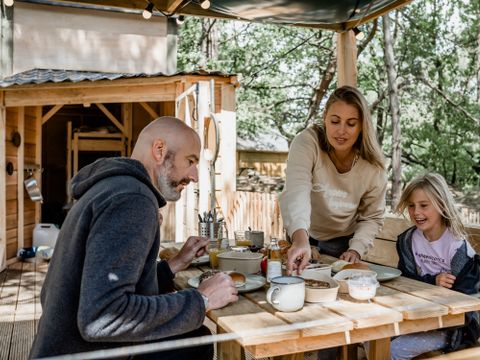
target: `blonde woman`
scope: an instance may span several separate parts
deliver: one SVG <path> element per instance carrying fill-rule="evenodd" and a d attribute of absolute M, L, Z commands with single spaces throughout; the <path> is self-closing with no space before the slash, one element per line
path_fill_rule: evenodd
<path fill-rule="evenodd" d="M 468 294 L 473 294 L 479 292 L 480 280 L 480 259 L 468 242 L 466 232 L 454 203 L 453 198 L 443 177 L 435 173 L 429 173 L 414 179 L 405 189 L 397 207 L 397 212 L 403 213 L 407 210 L 411 221 L 414 225 L 399 236 L 397 242 L 397 250 L 399 257 L 398 267 L 404 276 L 435 285 L 451 289 Z M 455 350 L 475 344 L 480 336 L 479 316 L 477 312 L 466 313 L 465 325 L 461 327 L 425 332 L 401 336 L 391 340 L 391 359 L 409 359 L 426 352 L 436 350 Z"/>
<path fill-rule="evenodd" d="M 286 172 L 286 184 L 280 199 L 282 217 L 289 236 L 293 241 L 288 253 L 287 269 L 290 273 L 296 269 L 299 273 L 304 269 L 311 257 L 310 245 L 317 246 L 319 251 L 352 262 L 358 262 L 371 246 L 376 235 L 383 223 L 387 180 L 383 156 L 377 141 L 371 121 L 368 104 L 362 94 L 355 87 L 343 86 L 334 91 L 326 103 L 322 124 L 309 127 L 297 135 L 291 144 Z"/>

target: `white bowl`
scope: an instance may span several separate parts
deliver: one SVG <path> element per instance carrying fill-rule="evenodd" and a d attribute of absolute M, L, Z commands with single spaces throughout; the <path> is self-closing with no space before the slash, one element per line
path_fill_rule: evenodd
<path fill-rule="evenodd" d="M 308 264 L 307 266 L 304 270 L 300 276 L 304 278 L 305 279 L 313 279 L 322 280 L 323 277 L 328 276 L 326 277 L 331 277 L 331 272 L 332 266 L 328 264 L 318 263 Z"/>
<path fill-rule="evenodd" d="M 260 272 L 260 264 L 263 257 L 262 253 L 243 252 L 227 251 L 229 252 L 220 253 L 217 255 L 219 268 L 222 271 L 235 271 L 240 272 L 246 274 L 254 274 Z"/>
<path fill-rule="evenodd" d="M 377 273 L 371 270 L 353 269 L 345 269 L 347 270 L 342 270 L 337 273 L 333 278 L 338 282 L 340 287 L 339 289 L 339 293 L 343 294 L 347 294 L 349 293 L 347 280 L 354 276 L 359 275 L 363 275 L 372 276 L 376 279 Z"/>
<path fill-rule="evenodd" d="M 376 294 L 376 290 L 379 286 L 379 284 L 375 277 L 368 275 L 355 275 L 347 281 L 349 294 L 353 298 L 359 300 L 363 300 L 363 301 L 372 299 Z"/>
<path fill-rule="evenodd" d="M 339 288 L 339 284 L 333 279 L 329 276 L 323 275 L 312 279 L 305 278 L 305 301 L 314 303 L 318 303 L 331 302 L 336 300 Z M 318 288 L 312 287 L 308 285 L 308 280 L 319 281 L 323 281 L 329 283 L 330 288 Z"/>

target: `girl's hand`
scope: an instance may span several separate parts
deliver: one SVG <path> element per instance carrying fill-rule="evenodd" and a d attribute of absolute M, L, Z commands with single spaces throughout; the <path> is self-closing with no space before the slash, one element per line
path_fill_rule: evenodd
<path fill-rule="evenodd" d="M 436 276 L 436 284 L 437 286 L 441 286 L 447 288 L 452 288 L 456 278 L 455 276 L 449 273 L 440 273 L 440 274 Z"/>
<path fill-rule="evenodd" d="M 343 253 L 340 257 L 341 260 L 344 260 L 352 263 L 356 263 L 360 262 L 360 256 L 358 252 L 350 249 Z"/>

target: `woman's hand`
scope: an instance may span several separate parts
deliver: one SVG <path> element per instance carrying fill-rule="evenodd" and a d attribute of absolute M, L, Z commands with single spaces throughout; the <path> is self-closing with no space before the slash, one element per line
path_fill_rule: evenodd
<path fill-rule="evenodd" d="M 305 230 L 297 230 L 292 236 L 292 245 L 287 253 L 288 258 L 287 263 L 287 274 L 290 275 L 295 269 L 300 276 L 303 270 L 309 263 L 311 256 L 311 250 L 307 233 Z"/>
<path fill-rule="evenodd" d="M 353 263 L 357 263 L 360 262 L 360 255 L 357 251 L 350 249 L 349 249 L 340 256 L 340 259 L 343 260 Z"/>
<path fill-rule="evenodd" d="M 449 273 L 440 273 L 440 274 L 436 276 L 435 281 L 436 279 L 436 284 L 437 286 L 441 286 L 447 288 L 452 288 L 456 278 L 455 276 Z"/>

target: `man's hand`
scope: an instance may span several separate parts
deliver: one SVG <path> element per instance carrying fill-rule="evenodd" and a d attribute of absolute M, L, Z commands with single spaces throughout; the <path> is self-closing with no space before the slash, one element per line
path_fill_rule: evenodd
<path fill-rule="evenodd" d="M 167 261 L 171 270 L 174 274 L 178 272 L 187 268 L 195 257 L 201 256 L 207 253 L 207 249 L 209 244 L 209 239 L 205 237 L 191 236 L 187 240 L 177 255 Z"/>
<path fill-rule="evenodd" d="M 441 286 L 447 288 L 452 288 L 456 278 L 454 275 L 447 273 L 440 273 L 440 274 L 436 276 L 435 281 L 436 279 L 436 284 L 437 286 Z"/>
<path fill-rule="evenodd" d="M 292 245 L 287 253 L 288 258 L 287 261 L 287 274 L 290 275 L 296 270 L 297 274 L 300 275 L 304 269 L 309 263 L 311 256 L 311 250 L 307 234 L 305 230 L 296 230 L 292 237 Z"/>
<path fill-rule="evenodd" d="M 202 282 L 198 287 L 198 291 L 204 295 L 209 299 L 207 311 L 222 308 L 230 303 L 238 301 L 238 292 L 231 277 L 224 273 L 218 273 L 212 277 Z"/>
<path fill-rule="evenodd" d="M 357 251 L 350 249 L 345 252 L 339 257 L 342 261 L 343 260 L 353 263 L 357 263 L 360 262 L 360 255 Z"/>

